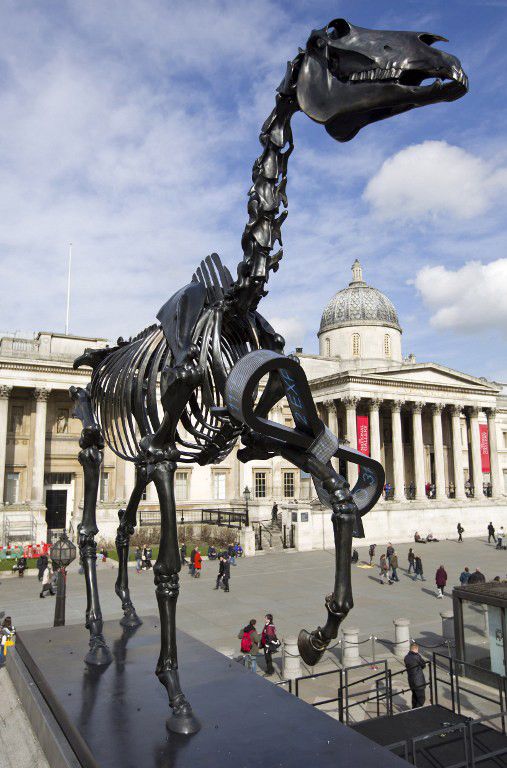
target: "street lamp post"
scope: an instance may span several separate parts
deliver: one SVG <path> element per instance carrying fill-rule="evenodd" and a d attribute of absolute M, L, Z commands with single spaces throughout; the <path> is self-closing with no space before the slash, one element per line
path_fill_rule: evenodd
<path fill-rule="evenodd" d="M 248 528 L 249 524 L 249 510 L 248 503 L 250 499 L 251 495 L 251 493 L 247 485 L 245 488 L 243 492 L 243 496 L 245 503 L 246 521 L 246 525 Z"/>
<path fill-rule="evenodd" d="M 63 532 L 58 540 L 50 549 L 50 556 L 54 569 L 58 570 L 57 591 L 54 619 L 54 626 L 65 626 L 65 621 L 66 580 L 66 568 L 72 563 L 76 556 L 76 547 L 68 538 L 67 533 Z"/>

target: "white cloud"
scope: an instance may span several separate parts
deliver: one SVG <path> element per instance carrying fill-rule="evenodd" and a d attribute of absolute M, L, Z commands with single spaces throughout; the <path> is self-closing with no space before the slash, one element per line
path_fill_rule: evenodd
<path fill-rule="evenodd" d="M 488 161 L 444 141 L 426 141 L 420 144 L 409 146 L 386 160 L 378 172 L 369 182 L 362 196 L 372 207 L 379 218 L 386 220 L 414 220 L 451 218 L 461 220 L 473 218 L 485 213 L 491 206 L 496 196 L 507 189 L 507 168 L 494 168 Z"/>
<path fill-rule="evenodd" d="M 451 330 L 464 333 L 477 332 L 488 330 L 499 330 L 504 333 L 507 326 L 507 259 L 501 258 L 486 264 L 476 261 L 469 262 L 455 271 L 442 266 L 428 266 L 420 270 L 416 276 L 414 283 L 424 302 L 432 312 L 431 325 L 439 330 Z"/>
<path fill-rule="evenodd" d="M 306 331 L 304 322 L 299 317 L 273 317 L 269 316 L 269 321 L 275 331 L 284 337 L 286 344 L 286 350 L 289 351 L 293 350 L 297 346 L 301 346 L 303 343 L 303 339 Z"/>

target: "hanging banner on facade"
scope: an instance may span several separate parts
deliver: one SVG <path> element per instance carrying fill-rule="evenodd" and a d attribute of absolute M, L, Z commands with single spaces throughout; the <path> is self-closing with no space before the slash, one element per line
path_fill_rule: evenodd
<path fill-rule="evenodd" d="M 369 431 L 369 416 L 357 415 L 356 419 L 357 421 L 356 425 L 357 431 L 357 450 L 361 453 L 367 456 L 370 456 Z"/>
<path fill-rule="evenodd" d="M 490 473 L 490 463 L 489 444 L 489 440 L 488 425 L 481 424 L 479 425 L 480 437 L 480 449 L 481 455 L 482 473 Z"/>

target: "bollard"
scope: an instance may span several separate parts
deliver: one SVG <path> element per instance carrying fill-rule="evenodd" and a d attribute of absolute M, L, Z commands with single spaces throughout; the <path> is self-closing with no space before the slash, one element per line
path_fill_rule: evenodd
<path fill-rule="evenodd" d="M 446 640 L 453 641 L 454 639 L 454 616 L 452 610 L 439 612 L 442 620 L 442 636 L 445 642 Z"/>
<path fill-rule="evenodd" d="M 301 659 L 298 648 L 296 636 L 289 636 L 283 640 L 282 673 L 282 677 L 286 680 L 292 680 L 303 675 L 301 664 Z"/>
<path fill-rule="evenodd" d="M 347 627 L 342 630 L 343 636 L 343 655 L 342 662 L 344 666 L 356 663 L 359 658 L 359 647 L 358 643 L 359 637 L 359 632 L 358 628 L 351 628 Z"/>
<path fill-rule="evenodd" d="M 403 659 L 410 649 L 410 620 L 405 618 L 398 618 L 393 621 L 395 629 L 395 636 L 394 655 L 398 658 Z"/>

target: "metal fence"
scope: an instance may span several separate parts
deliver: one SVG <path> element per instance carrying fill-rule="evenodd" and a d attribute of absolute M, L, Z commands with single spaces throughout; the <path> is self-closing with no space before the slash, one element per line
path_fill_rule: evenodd
<path fill-rule="evenodd" d="M 188 524 L 213 525 L 216 526 L 240 529 L 249 525 L 249 520 L 248 511 L 244 509 L 218 508 L 194 509 L 189 509 L 181 508 L 177 510 L 177 521 L 179 525 Z M 161 523 L 160 510 L 140 510 L 139 515 L 139 525 L 142 527 L 160 527 Z"/>

